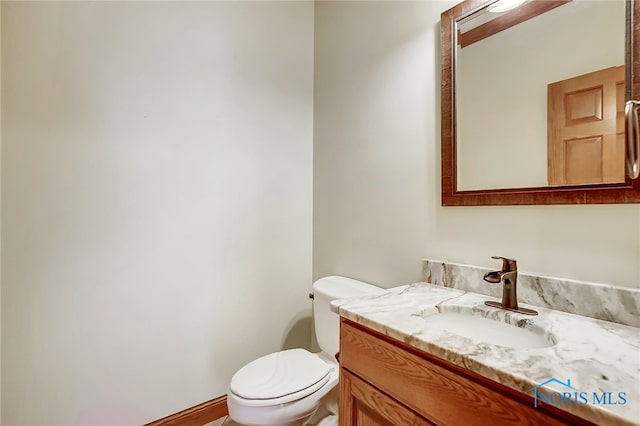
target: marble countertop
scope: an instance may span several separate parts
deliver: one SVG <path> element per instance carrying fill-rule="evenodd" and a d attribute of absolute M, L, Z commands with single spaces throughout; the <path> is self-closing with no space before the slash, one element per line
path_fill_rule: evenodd
<path fill-rule="evenodd" d="M 597 424 L 608 425 L 640 425 L 640 328 L 633 327 L 529 305 L 521 305 L 537 310 L 539 315 L 531 316 L 485 306 L 484 300 L 498 300 L 488 296 L 425 283 L 418 283 L 391 289 L 381 295 L 350 298 L 332 302 L 332 309 L 346 318 L 514 389 L 533 396 L 536 391 L 548 397 L 554 392 L 558 396 L 570 391 L 573 403 L 553 403 L 558 407 Z M 551 342 L 553 346 L 521 349 L 479 342 L 452 333 L 441 327 L 429 326 L 424 319 L 439 312 L 460 312 L 483 317 L 531 330 Z"/>

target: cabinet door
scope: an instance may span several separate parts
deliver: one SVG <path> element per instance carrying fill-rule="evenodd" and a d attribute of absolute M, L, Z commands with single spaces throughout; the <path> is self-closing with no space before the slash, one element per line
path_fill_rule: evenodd
<path fill-rule="evenodd" d="M 339 426 L 427 426 L 432 424 L 378 390 L 374 387 L 343 369 L 341 370 L 340 391 Z"/>

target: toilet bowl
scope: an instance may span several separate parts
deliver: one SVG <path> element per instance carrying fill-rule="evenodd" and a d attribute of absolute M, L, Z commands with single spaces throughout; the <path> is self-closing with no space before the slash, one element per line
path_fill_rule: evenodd
<path fill-rule="evenodd" d="M 343 277 L 332 276 L 320 279 L 313 284 L 313 311 L 316 335 L 321 352 L 312 353 L 304 349 L 292 349 L 269 354 L 250 362 L 235 373 L 230 383 L 227 396 L 227 402 L 230 418 L 239 424 L 251 426 L 296 426 L 305 424 L 325 401 L 339 380 L 339 366 L 335 356 L 339 348 L 339 316 L 329 310 L 331 300 L 361 295 L 380 294 L 383 290 L 369 284 Z M 337 407 L 336 403 L 328 405 Z"/>
<path fill-rule="evenodd" d="M 301 425 L 313 415 L 319 407 L 322 399 L 338 382 L 339 374 L 337 362 L 322 358 L 320 354 L 314 354 L 303 349 L 293 349 L 271 354 L 256 360 L 239 370 L 231 381 L 227 401 L 230 417 L 236 422 L 246 425 Z M 245 377 L 238 379 L 239 373 L 247 373 Z M 257 372 L 251 379 L 249 372 Z"/>

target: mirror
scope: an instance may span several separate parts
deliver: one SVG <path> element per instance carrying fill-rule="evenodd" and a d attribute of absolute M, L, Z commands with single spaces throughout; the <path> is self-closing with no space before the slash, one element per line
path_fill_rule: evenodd
<path fill-rule="evenodd" d="M 516 9 L 497 13 L 488 11 L 501 3 L 497 1 L 466 0 L 442 14 L 442 205 L 457 205 L 628 203 L 640 203 L 640 184 L 625 176 L 624 101 L 639 96 L 631 77 L 632 66 L 638 62 L 631 29 L 634 16 L 638 16 L 637 3 L 620 0 L 588 1 L 582 0 L 529 0 Z"/>

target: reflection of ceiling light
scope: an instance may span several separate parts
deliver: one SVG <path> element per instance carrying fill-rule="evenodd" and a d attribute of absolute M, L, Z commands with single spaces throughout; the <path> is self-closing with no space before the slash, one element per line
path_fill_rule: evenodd
<path fill-rule="evenodd" d="M 516 8 L 528 0 L 500 0 L 488 7 L 488 12 L 499 13 L 507 11 Z"/>

